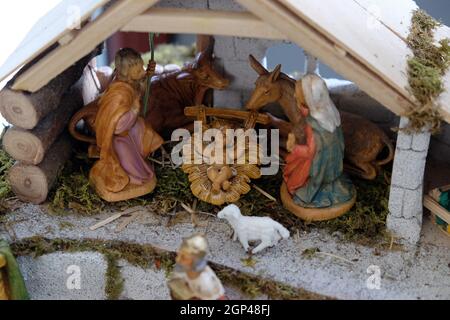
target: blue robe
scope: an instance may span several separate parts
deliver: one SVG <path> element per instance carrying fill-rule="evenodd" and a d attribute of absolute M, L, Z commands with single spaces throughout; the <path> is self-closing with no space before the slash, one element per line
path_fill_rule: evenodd
<path fill-rule="evenodd" d="M 296 190 L 293 196 L 294 202 L 301 207 L 312 208 L 324 208 L 333 207 L 349 201 L 352 199 L 356 192 L 351 181 L 343 172 L 344 147 L 345 148 L 343 133 L 341 127 L 337 127 L 333 133 L 329 132 L 322 128 L 316 120 L 309 116 L 307 119 L 308 124 L 312 127 L 314 134 L 314 139 L 316 146 L 316 153 L 311 166 L 309 179 L 306 185 Z"/>

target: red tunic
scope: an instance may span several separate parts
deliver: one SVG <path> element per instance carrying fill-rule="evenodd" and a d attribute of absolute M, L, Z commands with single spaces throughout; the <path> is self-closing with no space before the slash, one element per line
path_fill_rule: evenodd
<path fill-rule="evenodd" d="M 290 154 L 285 157 L 286 165 L 283 174 L 284 180 L 290 194 L 294 194 L 297 189 L 302 187 L 307 184 L 310 175 L 310 171 L 313 160 L 316 153 L 316 147 L 312 128 L 309 124 L 305 124 L 306 145 L 296 145 Z M 300 111 L 305 118 L 308 114 L 308 109 L 301 107 Z"/>

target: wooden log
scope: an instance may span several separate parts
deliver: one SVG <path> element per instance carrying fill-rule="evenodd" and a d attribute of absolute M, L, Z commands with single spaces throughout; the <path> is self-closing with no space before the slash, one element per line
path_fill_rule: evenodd
<path fill-rule="evenodd" d="M 32 130 L 27 130 L 16 127 L 9 128 L 3 138 L 3 147 L 6 152 L 16 160 L 20 161 L 25 164 L 34 165 L 38 165 L 43 161 L 45 154 L 66 127 L 74 113 L 83 106 L 83 98 L 82 91 L 83 81 L 80 80 L 76 85 L 72 87 L 70 91 L 63 96 L 59 108 L 46 117 Z"/>
<path fill-rule="evenodd" d="M 7 122 L 17 127 L 30 130 L 36 127 L 41 120 L 53 111 L 57 109 L 60 103 L 62 97 L 72 85 L 78 81 L 82 75 L 85 67 L 94 57 L 101 53 L 102 47 L 101 45 L 93 51 L 65 71 L 42 88 L 34 93 L 30 93 L 22 91 L 16 91 L 11 88 L 16 78 L 18 77 L 34 64 L 32 62 L 22 70 L 7 85 L 0 93 L 0 111 Z"/>
<path fill-rule="evenodd" d="M 71 155 L 71 145 L 69 137 L 64 133 L 53 145 L 48 152 L 43 162 L 38 165 L 39 166 L 28 165 L 18 162 L 11 168 L 8 174 L 8 180 L 13 191 L 20 200 L 36 204 L 40 204 L 46 201 L 49 192 L 56 181 L 57 176 L 63 166 L 70 157 Z"/>

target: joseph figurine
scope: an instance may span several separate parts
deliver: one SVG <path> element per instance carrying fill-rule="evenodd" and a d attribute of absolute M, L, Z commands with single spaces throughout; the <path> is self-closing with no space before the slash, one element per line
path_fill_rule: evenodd
<path fill-rule="evenodd" d="M 151 79 L 156 67 L 155 62 L 150 62 L 147 72 L 141 57 L 135 50 L 126 48 L 119 51 L 115 57 L 116 71 L 114 79 L 99 101 L 99 110 L 95 119 L 97 145 L 100 150 L 100 160 L 91 168 L 90 179 L 98 194 L 107 201 L 121 201 L 140 196 L 152 192 L 156 184 L 156 177 L 151 165 L 146 158 L 163 144 L 163 139 L 146 123 L 141 115 L 141 98 L 147 79 Z"/>

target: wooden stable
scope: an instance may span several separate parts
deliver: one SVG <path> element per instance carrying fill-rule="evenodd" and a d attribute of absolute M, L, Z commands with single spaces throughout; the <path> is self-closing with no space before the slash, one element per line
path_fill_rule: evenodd
<path fill-rule="evenodd" d="M 80 106 L 70 103 L 64 96 L 81 75 L 80 71 L 97 52 L 97 47 L 117 31 L 209 34 L 267 39 L 289 40 L 297 44 L 355 84 L 373 98 L 398 115 L 402 115 L 416 105 L 415 99 L 408 90 L 407 61 L 412 54 L 406 43 L 413 10 L 418 8 L 413 0 L 378 0 L 376 4 L 381 16 L 372 14 L 373 1 L 363 0 L 318 1 L 314 0 L 235 0 L 247 10 L 243 12 L 153 7 L 159 0 L 65 0 L 38 22 L 17 49 L 0 69 L 0 81 L 20 70 L 0 94 L 0 110 L 5 119 L 14 126 L 6 136 L 5 149 L 22 164 L 36 167 L 47 161 L 52 149 L 67 121 L 67 116 Z M 450 71 L 445 76 L 446 91 L 439 98 L 441 113 L 446 122 L 450 122 Z M 69 5 L 80 8 L 80 24 L 77 29 L 68 24 L 66 12 Z M 436 41 L 450 36 L 450 28 L 442 25 L 436 32 Z M 101 7 L 104 11 L 94 19 L 91 15 Z M 50 188 L 52 180 L 48 178 L 46 191 Z M 34 180 L 27 180 L 28 186 Z"/>

